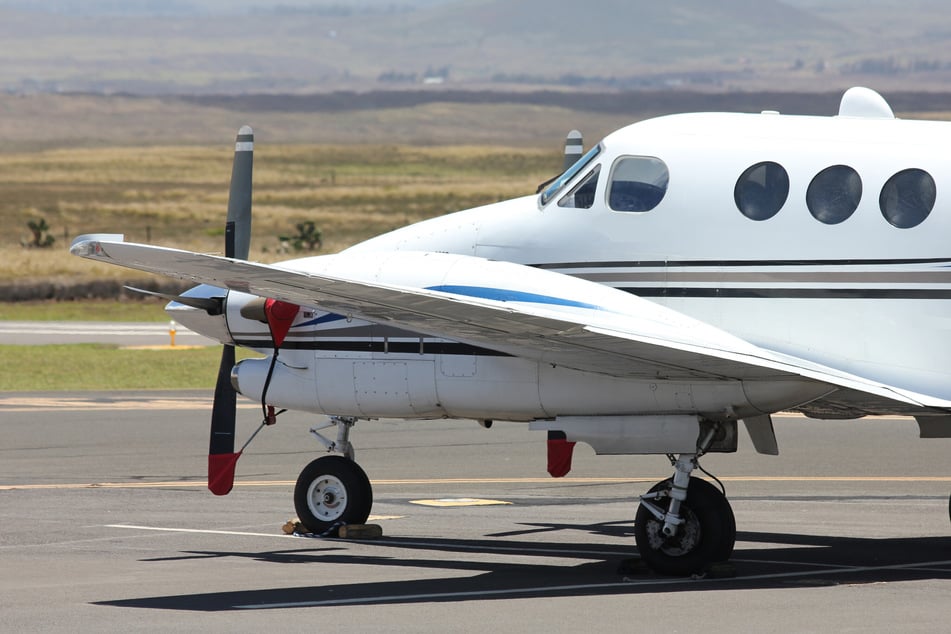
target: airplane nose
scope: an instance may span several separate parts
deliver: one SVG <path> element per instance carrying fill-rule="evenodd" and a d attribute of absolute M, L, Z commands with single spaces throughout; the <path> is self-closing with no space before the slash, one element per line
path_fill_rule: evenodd
<path fill-rule="evenodd" d="M 182 301 L 171 301 L 165 307 L 166 313 L 178 323 L 195 332 L 218 341 L 224 344 L 233 344 L 233 339 L 228 328 L 224 309 L 228 294 L 228 290 L 204 284 L 192 288 L 181 294 Z M 197 306 L 201 302 L 196 302 L 196 306 L 186 304 L 188 299 L 216 300 L 220 302 L 221 310 L 213 311 Z"/>

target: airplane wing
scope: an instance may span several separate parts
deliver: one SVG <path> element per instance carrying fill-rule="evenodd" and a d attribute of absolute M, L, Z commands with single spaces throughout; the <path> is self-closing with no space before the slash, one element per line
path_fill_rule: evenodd
<path fill-rule="evenodd" d="M 597 283 L 523 265 L 455 254 L 411 252 L 378 253 L 354 251 L 269 265 L 161 247 L 123 242 L 120 235 L 92 235 L 75 239 L 70 250 L 74 255 L 145 271 L 258 295 L 478 346 L 555 365 L 618 377 L 663 380 L 767 380 L 804 379 L 829 386 L 829 392 L 841 395 L 827 402 L 827 408 L 875 413 L 901 404 L 911 413 L 918 408 L 951 409 L 951 402 L 866 379 L 796 357 L 761 348 L 719 329 L 639 297 Z"/>

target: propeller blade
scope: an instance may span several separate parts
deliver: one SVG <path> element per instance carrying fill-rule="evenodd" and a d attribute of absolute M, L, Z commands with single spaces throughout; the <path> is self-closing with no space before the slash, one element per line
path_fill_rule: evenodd
<path fill-rule="evenodd" d="M 581 132 L 577 130 L 571 130 L 568 134 L 565 141 L 563 171 L 565 171 L 581 158 L 583 154 L 583 137 Z"/>
<path fill-rule="evenodd" d="M 251 212 L 253 157 L 253 130 L 248 126 L 242 126 L 237 135 L 235 147 L 226 225 L 226 257 L 230 257 L 245 260 L 249 257 L 251 230 Z"/>
<path fill-rule="evenodd" d="M 215 495 L 226 495 L 233 487 L 236 463 L 242 452 L 234 452 L 234 444 L 236 421 L 236 392 L 231 382 L 231 373 L 235 363 L 235 347 L 224 344 L 222 353 L 214 395 L 209 447 L 208 472 L 208 487 Z M 225 257 L 248 260 L 251 234 L 251 212 L 253 153 L 253 130 L 248 126 L 241 126 L 236 139 L 225 232 Z"/>
<path fill-rule="evenodd" d="M 241 451 L 236 453 L 220 454 L 209 454 L 208 475 L 208 488 L 213 493 L 220 496 L 227 495 L 232 489 L 234 483 L 236 464 L 241 455 Z"/>
<path fill-rule="evenodd" d="M 230 376 L 235 363 L 235 347 L 230 345 L 224 345 L 214 394 L 209 449 L 208 478 L 208 488 L 217 495 L 224 495 L 230 492 L 233 485 L 235 465 L 240 454 L 234 452 L 234 444 L 236 420 L 236 403 L 237 395 L 232 385 Z"/>

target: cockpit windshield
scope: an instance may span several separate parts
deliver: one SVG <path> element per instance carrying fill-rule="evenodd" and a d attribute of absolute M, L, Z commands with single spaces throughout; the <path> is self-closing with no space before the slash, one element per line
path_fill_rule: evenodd
<path fill-rule="evenodd" d="M 601 152 L 602 148 L 600 143 L 587 152 L 544 190 L 541 195 L 540 202 L 543 207 L 550 201 L 580 172 Z"/>

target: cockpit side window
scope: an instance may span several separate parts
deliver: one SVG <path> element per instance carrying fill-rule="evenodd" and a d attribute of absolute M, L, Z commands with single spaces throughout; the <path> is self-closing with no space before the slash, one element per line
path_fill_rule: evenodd
<path fill-rule="evenodd" d="M 662 201 L 668 188 L 669 172 L 666 164 L 658 158 L 642 156 L 621 157 L 615 162 L 609 186 L 608 202 L 611 209 L 617 211 L 631 211 L 640 212 L 652 210 Z"/>
<path fill-rule="evenodd" d="M 575 208 L 590 209 L 594 203 L 600 169 L 600 165 L 597 165 L 580 183 L 558 201 L 558 206 L 565 208 Z"/>
<path fill-rule="evenodd" d="M 542 206 L 548 204 L 571 180 L 585 169 L 598 155 L 602 149 L 600 144 L 591 149 L 585 154 L 573 165 L 562 174 L 550 185 L 545 189 L 541 195 L 540 202 Z"/>

